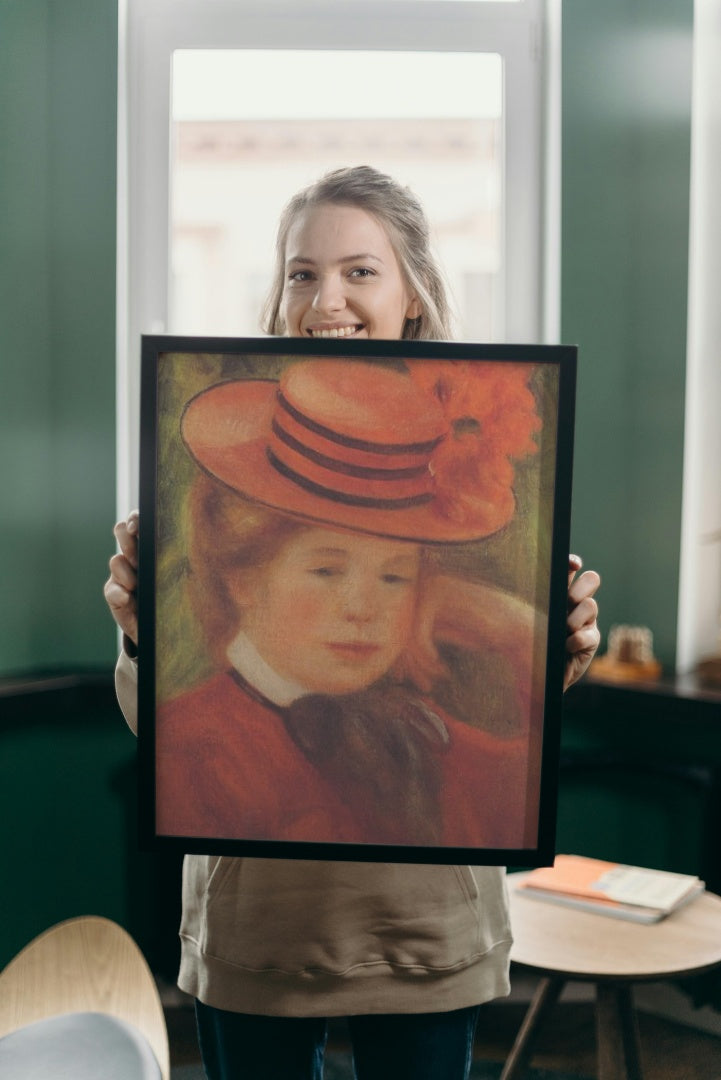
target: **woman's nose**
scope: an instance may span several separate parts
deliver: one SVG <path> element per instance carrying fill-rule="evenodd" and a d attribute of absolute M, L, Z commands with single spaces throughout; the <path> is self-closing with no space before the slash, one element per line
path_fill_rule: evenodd
<path fill-rule="evenodd" d="M 313 303 L 314 309 L 321 314 L 330 314 L 341 310 L 345 305 L 345 299 L 341 281 L 334 275 L 327 275 L 319 279 Z"/>

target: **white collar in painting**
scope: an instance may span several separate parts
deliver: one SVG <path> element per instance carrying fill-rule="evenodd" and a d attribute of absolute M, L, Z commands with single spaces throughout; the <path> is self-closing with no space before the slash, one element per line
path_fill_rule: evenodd
<path fill-rule="evenodd" d="M 229 645 L 226 655 L 236 671 L 253 687 L 267 699 L 277 706 L 286 707 L 299 698 L 308 694 L 307 688 L 278 674 L 262 657 L 248 636 L 242 630 Z"/>

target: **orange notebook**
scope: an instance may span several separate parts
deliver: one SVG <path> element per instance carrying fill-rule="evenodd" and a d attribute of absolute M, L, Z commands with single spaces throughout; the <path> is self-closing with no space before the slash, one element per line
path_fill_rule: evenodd
<path fill-rule="evenodd" d="M 544 867 L 531 871 L 517 887 L 527 896 L 577 908 L 643 922 L 657 921 L 692 899 L 704 890 L 704 883 L 695 876 L 656 870 L 573 855 L 557 855 L 553 867 Z"/>

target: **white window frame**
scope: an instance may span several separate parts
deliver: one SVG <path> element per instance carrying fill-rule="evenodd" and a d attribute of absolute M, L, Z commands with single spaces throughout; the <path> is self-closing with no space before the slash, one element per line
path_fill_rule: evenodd
<path fill-rule="evenodd" d="M 721 114 L 718 89 L 718 73 L 721 56 L 721 0 L 695 0 L 694 13 L 688 315 L 686 374 L 683 495 L 678 612 L 676 670 L 681 676 L 690 673 L 700 661 L 721 654 L 721 484 L 719 480 L 721 441 L 718 414 L 721 397 L 721 370 L 718 353 L 721 319 L 718 294 L 721 283 L 721 257 L 718 240 L 721 218 L 717 191 L 721 178 L 721 148 L 718 137 Z"/>
<path fill-rule="evenodd" d="M 505 273 L 506 319 L 503 340 L 516 342 L 557 341 L 559 321 L 560 235 L 560 75 L 559 70 L 560 0 L 474 0 L 190 0 L 119 0 L 117 411 L 118 512 L 122 517 L 137 502 L 139 427 L 139 358 L 141 333 L 165 333 L 167 325 L 169 261 L 170 97 L 172 54 L 177 49 L 333 49 L 498 52 L 504 59 L 505 173 L 504 225 Z"/>

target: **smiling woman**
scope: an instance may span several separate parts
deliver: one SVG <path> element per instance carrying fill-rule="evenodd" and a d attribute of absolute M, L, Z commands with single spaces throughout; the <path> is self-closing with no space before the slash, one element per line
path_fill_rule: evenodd
<path fill-rule="evenodd" d="M 386 231 L 375 218 L 357 206 L 327 205 L 311 208 L 292 225 L 287 238 L 286 283 L 282 308 L 282 318 L 287 333 L 293 336 L 400 338 L 407 319 L 415 319 L 420 313 L 420 304 L 405 282 Z M 382 300 L 378 300 L 379 288 Z"/>
<path fill-rule="evenodd" d="M 194 852 L 184 861 L 181 988 L 196 997 L 200 1039 L 208 1073 L 320 1076 L 328 1015 L 378 1016 L 384 1030 L 353 1035 L 359 1079 L 467 1077 L 478 1004 L 508 991 L 509 926 L 500 863 L 512 851 L 548 857 L 550 815 L 541 813 L 540 789 L 546 665 L 559 694 L 562 664 L 569 683 L 580 675 L 596 648 L 595 574 L 576 577 L 579 560 L 567 561 L 565 535 L 555 544 L 548 495 L 564 504 L 570 478 L 555 483 L 557 417 L 566 415 L 575 351 L 543 350 L 370 340 L 351 343 L 274 336 L 254 343 L 149 338 L 144 348 L 144 429 L 143 474 L 158 492 L 143 491 L 142 530 L 136 513 L 115 527 L 120 552 L 111 559 L 105 595 L 118 624 L 141 649 L 135 670 L 130 649 L 118 660 L 118 692 L 130 724 L 137 720 L 136 671 L 139 676 L 141 754 L 151 741 L 146 777 L 165 759 L 146 809 L 165 808 L 163 845 Z M 242 569 L 255 566 L 267 593 L 275 560 L 299 555 L 300 525 L 312 530 L 323 554 L 304 567 L 315 584 L 335 581 L 338 554 L 351 582 L 343 621 L 331 600 L 317 609 L 321 643 L 336 653 L 335 666 L 363 666 L 383 636 L 374 636 L 378 594 L 400 592 L 385 675 L 364 671 L 347 694 L 289 694 L 288 658 L 262 656 L 271 621 L 257 634 L 242 605 L 261 607 L 265 597 L 245 590 Z M 213 563 L 187 546 L 191 520 L 207 552 L 229 559 L 223 596 L 202 595 L 196 620 L 175 616 L 180 635 L 158 651 L 153 647 L 175 605 L 153 605 L 156 564 L 173 545 L 182 553 L 166 577 L 189 583 Z M 483 726 L 491 703 L 487 687 L 469 695 L 475 713 L 461 719 L 462 695 L 440 698 L 456 662 L 488 655 L 510 672 L 509 689 L 518 693 L 521 723 L 513 730 Z M 230 643 L 213 670 L 181 684 L 158 676 L 170 656 L 195 659 L 194 622 L 213 610 L 216 643 Z M 431 337 L 443 309 L 429 276 L 425 303 L 412 271 L 417 269 L 389 220 L 386 225 L 410 299 L 421 299 L 420 318 L 406 318 L 401 332 Z M 510 546 L 533 553 L 522 563 L 527 602 L 501 577 L 485 573 L 485 539 L 518 518 Z M 182 494 L 195 479 L 213 489 L 210 522 L 188 514 Z M 230 504 L 256 518 L 260 530 L 247 545 L 227 511 Z M 361 536 L 369 565 L 359 569 L 348 536 Z M 468 851 L 495 865 L 446 867 Z M 532 498 L 515 513 L 515 478 Z M 409 588 L 415 593 L 413 631 L 406 640 Z M 282 541 L 272 536 L 281 518 L 288 527 Z M 355 198 L 335 201 L 373 212 Z M 397 183 L 376 174 L 378 182 L 397 192 Z M 409 571 L 422 550 L 415 582 Z M 408 553 L 398 566 L 396 542 Z M 388 862 L 398 852 L 407 865 Z"/>
<path fill-rule="evenodd" d="M 362 166 L 330 172 L 290 200 L 281 217 L 277 235 L 275 273 L 263 324 L 268 333 L 301 336 L 363 337 L 387 339 L 448 339 L 451 335 L 449 307 L 439 269 L 432 258 L 428 224 L 422 206 L 414 194 L 371 167 Z"/>

